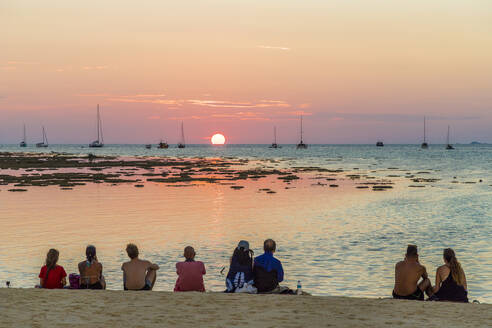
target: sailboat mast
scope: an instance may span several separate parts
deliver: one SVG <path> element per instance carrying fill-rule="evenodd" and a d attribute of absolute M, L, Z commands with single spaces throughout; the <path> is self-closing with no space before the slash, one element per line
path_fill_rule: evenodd
<path fill-rule="evenodd" d="M 276 126 L 274 126 L 274 144 L 276 144 Z"/>
<path fill-rule="evenodd" d="M 449 143 L 450 145 L 449 140 L 450 127 L 448 124 L 447 137 L 447 145 L 449 145 Z"/>
<path fill-rule="evenodd" d="M 26 128 L 24 123 L 23 128 L 23 141 L 25 144 L 26 140 Z"/>
<path fill-rule="evenodd" d="M 182 143 L 184 146 L 185 142 L 184 129 L 184 124 L 182 121 L 181 126 L 181 137 Z"/>
<path fill-rule="evenodd" d="M 45 127 L 44 126 L 42 127 L 43 131 L 43 142 L 44 144 L 48 144 L 48 141 L 45 130 Z"/>
<path fill-rule="evenodd" d="M 99 108 L 99 104 L 98 106 L 98 132 L 99 130 L 98 137 L 98 141 L 99 139 L 99 134 L 101 139 L 100 143 L 104 144 L 103 130 L 102 125 L 102 121 L 100 115 Z"/>
<path fill-rule="evenodd" d="M 100 129 L 99 124 L 100 120 L 99 113 L 99 104 L 97 104 L 97 140 L 99 143 L 100 139 Z"/>
<path fill-rule="evenodd" d="M 426 141 L 426 119 L 424 115 L 424 144 Z"/>
<path fill-rule="evenodd" d="M 303 117 L 301 114 L 300 121 L 300 129 L 301 143 L 303 143 Z"/>

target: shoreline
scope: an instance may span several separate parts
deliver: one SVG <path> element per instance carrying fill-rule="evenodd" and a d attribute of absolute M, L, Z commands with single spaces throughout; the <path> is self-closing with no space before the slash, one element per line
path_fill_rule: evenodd
<path fill-rule="evenodd" d="M 2 311 L 2 327 L 105 327 L 109 326 L 146 327 L 178 326 L 183 327 L 235 327 L 413 327 L 424 325 L 428 327 L 487 327 L 492 321 L 492 304 L 468 304 L 437 302 L 430 302 L 326 296 L 252 295 L 247 294 L 201 293 L 179 293 L 155 291 L 150 292 L 67 290 L 55 290 L 0 288 L 0 307 Z"/>

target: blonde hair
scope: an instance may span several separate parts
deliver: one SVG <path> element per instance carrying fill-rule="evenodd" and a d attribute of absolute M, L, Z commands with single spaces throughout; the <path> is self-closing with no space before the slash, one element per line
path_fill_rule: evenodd
<path fill-rule="evenodd" d="M 460 263 L 457 260 L 454 250 L 450 248 L 448 248 L 444 250 L 443 256 L 445 260 L 449 265 L 450 271 L 450 275 L 451 274 L 453 279 L 458 285 L 463 286 L 465 282 L 465 275 Z"/>

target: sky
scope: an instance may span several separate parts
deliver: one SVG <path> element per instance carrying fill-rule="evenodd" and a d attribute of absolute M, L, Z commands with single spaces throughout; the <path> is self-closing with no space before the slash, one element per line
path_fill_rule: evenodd
<path fill-rule="evenodd" d="M 179 139 L 179 128 L 183 120 L 187 143 L 208 143 L 210 136 L 217 132 L 224 133 L 228 143 L 271 143 L 276 125 L 278 143 L 296 143 L 299 138 L 299 114 L 304 116 L 304 138 L 307 143 L 374 143 L 377 139 L 390 143 L 420 143 L 422 138 L 423 116 L 427 116 L 428 138 L 431 143 L 445 143 L 447 127 L 451 125 L 452 142 L 492 141 L 492 0 L 424 0 L 405 1 L 383 0 L 214 0 L 188 1 L 142 0 L 68 1 L 0 0 L 0 143 L 17 143 L 21 140 L 23 123 L 27 126 L 28 142 L 41 141 L 41 125 L 46 126 L 50 143 L 88 143 L 96 137 L 96 105 L 100 104 L 106 143 L 154 143 L 162 139 L 175 144 Z"/>

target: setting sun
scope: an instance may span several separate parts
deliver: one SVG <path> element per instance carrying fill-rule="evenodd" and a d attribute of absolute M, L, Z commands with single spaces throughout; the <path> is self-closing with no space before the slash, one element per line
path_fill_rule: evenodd
<path fill-rule="evenodd" d="M 211 138 L 211 143 L 214 145 L 221 145 L 225 144 L 226 139 L 225 138 L 223 134 L 217 133 L 218 134 L 214 134 Z"/>

